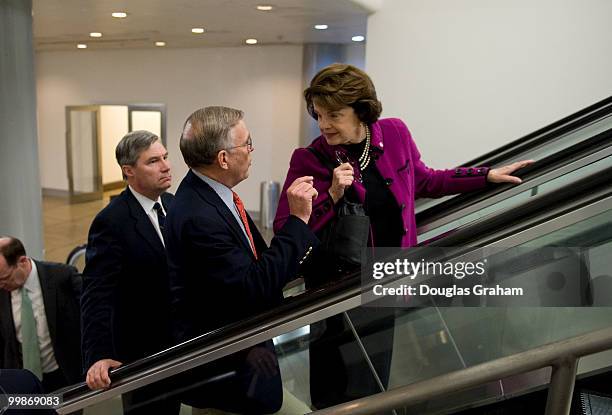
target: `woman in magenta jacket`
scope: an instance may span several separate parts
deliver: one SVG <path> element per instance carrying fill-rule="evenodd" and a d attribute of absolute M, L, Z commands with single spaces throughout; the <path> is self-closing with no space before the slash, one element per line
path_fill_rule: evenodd
<path fill-rule="evenodd" d="M 484 167 L 459 168 L 447 170 L 434 170 L 425 165 L 406 125 L 399 118 L 379 119 L 382 109 L 371 80 L 367 74 L 354 66 L 342 64 L 332 64 L 317 73 L 304 93 L 308 111 L 318 122 L 322 134 L 309 145 L 337 166 L 332 172 L 310 151 L 302 147 L 294 151 L 274 222 L 274 230 L 280 229 L 290 215 L 285 190 L 299 176 L 313 176 L 318 196 L 314 203 L 309 225 L 315 232 L 321 232 L 336 215 L 335 206 L 348 192 L 363 205 L 371 221 L 370 245 L 380 247 L 409 247 L 416 244 L 415 199 L 422 197 L 432 198 L 481 189 L 489 182 L 500 183 L 504 182 L 517 183 L 522 181 L 511 172 L 532 163 L 524 160 L 495 170 Z M 336 316 L 336 322 L 328 319 L 322 339 L 314 340 L 310 347 L 311 361 L 311 396 L 314 405 L 319 408 L 368 395 L 379 391 L 365 363 L 347 368 L 346 361 L 354 360 L 344 354 L 351 347 L 342 342 L 341 316 Z M 393 320 L 374 335 L 363 339 L 367 350 L 369 343 L 376 352 L 369 353 L 384 385 L 388 380 L 393 334 Z M 389 323 L 389 310 L 384 310 L 378 313 L 371 309 L 364 313 L 357 309 L 349 314 L 359 327 L 370 323 L 375 320 Z"/>

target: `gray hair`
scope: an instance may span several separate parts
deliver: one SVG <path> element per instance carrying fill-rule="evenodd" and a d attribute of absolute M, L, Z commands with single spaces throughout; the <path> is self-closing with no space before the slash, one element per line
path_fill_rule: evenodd
<path fill-rule="evenodd" d="M 127 165 L 132 166 L 136 165 L 138 159 L 141 153 L 149 148 L 155 141 L 159 140 L 158 136 L 146 130 L 137 130 L 127 134 L 121 139 L 116 148 L 115 153 L 118 164 L 121 166 Z M 126 179 L 125 174 L 122 178 Z"/>
<path fill-rule="evenodd" d="M 227 149 L 233 145 L 231 137 L 231 129 L 245 116 L 242 110 L 219 106 L 212 106 L 199 109 L 190 115 L 186 121 L 180 139 L 180 149 L 186 164 L 192 168 L 213 164 L 220 150 Z"/>

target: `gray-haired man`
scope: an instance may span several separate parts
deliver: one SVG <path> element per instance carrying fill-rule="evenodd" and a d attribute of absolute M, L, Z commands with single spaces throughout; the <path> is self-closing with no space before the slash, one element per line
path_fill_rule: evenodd
<path fill-rule="evenodd" d="M 124 136 L 116 148 L 116 157 L 128 186 L 125 190 L 97 215 L 92 224 L 89 233 L 81 303 L 82 317 L 82 346 L 88 386 L 94 390 L 110 386 L 109 369 L 149 356 L 171 345 L 170 337 L 168 277 L 164 242 L 162 234 L 166 214 L 173 197 L 165 191 L 172 185 L 167 151 L 157 136 L 147 131 L 135 131 Z M 172 401 L 158 399 L 164 388 L 155 384 L 123 395 L 124 413 L 178 413 L 179 403 Z"/>

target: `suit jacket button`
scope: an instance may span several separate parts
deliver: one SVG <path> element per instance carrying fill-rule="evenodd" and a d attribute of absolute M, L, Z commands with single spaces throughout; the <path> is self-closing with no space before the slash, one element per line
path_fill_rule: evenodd
<path fill-rule="evenodd" d="M 400 206 L 400 209 L 403 210 L 404 210 L 406 206 L 403 202 Z"/>
<path fill-rule="evenodd" d="M 404 228 L 404 232 L 403 232 L 405 236 L 408 232 L 408 228 Z"/>
<path fill-rule="evenodd" d="M 389 186 L 393 183 L 393 179 L 391 178 L 387 178 L 385 179 L 385 183 L 388 187 Z"/>

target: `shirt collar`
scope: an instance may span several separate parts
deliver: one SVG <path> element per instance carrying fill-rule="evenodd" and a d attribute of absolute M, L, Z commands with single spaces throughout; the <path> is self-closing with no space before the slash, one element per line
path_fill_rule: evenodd
<path fill-rule="evenodd" d="M 37 268 L 35 263 L 32 259 L 28 258 L 31 264 L 31 270 L 24 284 L 24 288 L 29 292 L 35 292 L 40 290 L 40 282 L 38 276 Z"/>
<path fill-rule="evenodd" d="M 159 203 L 162 207 L 162 211 L 163 209 L 163 205 L 161 201 L 161 196 L 160 196 L 154 201 L 143 195 L 134 190 L 131 186 L 128 186 L 130 190 L 139 203 L 147 214 L 152 211 L 155 204 L 155 203 Z"/>
<path fill-rule="evenodd" d="M 212 188 L 219 196 L 227 206 L 231 206 L 234 204 L 233 199 L 233 192 L 230 188 L 223 184 L 193 169 L 191 169 L 194 174 L 206 183 L 212 187 Z"/>

